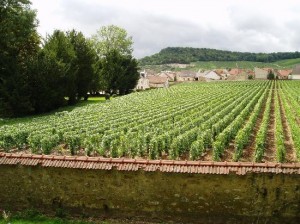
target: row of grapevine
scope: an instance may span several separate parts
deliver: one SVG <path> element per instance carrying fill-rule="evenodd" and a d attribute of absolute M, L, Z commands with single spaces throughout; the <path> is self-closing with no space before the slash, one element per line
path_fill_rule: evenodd
<path fill-rule="evenodd" d="M 257 119 L 260 113 L 262 113 L 261 111 L 264 100 L 265 102 L 265 98 L 267 95 L 267 90 L 261 95 L 263 96 L 259 99 L 257 104 L 256 104 L 254 109 L 250 117 L 244 126 L 244 127 L 239 130 L 235 138 L 234 144 L 235 150 L 235 152 L 233 158 L 234 161 L 238 161 L 241 158 L 244 147 L 249 143 L 250 137 L 253 130 L 256 124 Z"/>
<path fill-rule="evenodd" d="M 290 128 L 291 134 L 291 140 L 296 151 L 296 156 L 299 161 L 300 157 L 300 126 L 297 121 L 297 117 L 299 119 L 296 112 L 298 107 L 300 106 L 298 102 L 292 97 L 290 95 L 291 90 L 288 85 L 285 85 L 280 89 L 279 94 L 282 100 L 283 106 L 285 110 L 286 115 L 288 124 Z"/>
<path fill-rule="evenodd" d="M 224 153 L 225 149 L 229 145 L 230 141 L 234 138 L 239 130 L 242 126 L 244 121 L 248 118 L 249 115 L 252 111 L 259 100 L 264 98 L 266 93 L 266 89 L 261 89 L 252 99 L 251 101 L 244 105 L 240 103 L 239 108 L 240 112 L 238 116 L 232 121 L 220 135 L 218 135 L 214 143 L 213 144 L 213 159 L 217 161 L 219 161 Z"/>
<path fill-rule="evenodd" d="M 255 153 L 254 158 L 255 162 L 261 162 L 265 151 L 266 145 L 267 135 L 270 119 L 271 104 L 273 89 L 274 83 L 272 83 L 272 86 L 269 92 L 268 97 L 266 103 L 265 110 L 264 112 L 262 121 L 259 129 L 256 136 L 255 147 Z"/>
<path fill-rule="evenodd" d="M 145 92 L 140 92 L 116 98 L 109 102 L 77 108 L 70 112 L 63 111 L 47 116 L 38 117 L 26 122 L 9 124 L 0 126 L 0 151 L 30 150 L 34 153 L 63 153 L 75 155 L 84 151 L 86 155 L 98 155 L 106 157 L 141 157 L 154 159 L 163 158 L 177 159 L 188 158 L 192 160 L 200 160 L 206 151 L 212 150 L 214 159 L 221 160 L 224 152 L 228 147 L 230 143 L 234 143 L 236 151 L 234 159 L 238 160 L 242 154 L 243 149 L 247 145 L 258 116 L 262 111 L 262 105 L 266 104 L 265 110 L 261 125 L 256 137 L 256 145 L 255 160 L 260 161 L 264 153 L 267 132 L 270 115 L 271 95 L 272 91 L 268 91 L 275 82 L 263 81 L 248 81 L 242 82 L 234 81 L 230 82 L 196 83 L 182 84 L 166 89 L 158 89 Z M 284 88 L 278 90 L 283 106 L 294 108 L 287 118 L 295 146 L 297 142 L 294 138 L 298 135 L 297 130 L 299 126 L 295 121 L 299 117 L 300 105 L 296 98 L 299 90 L 296 84 L 284 84 Z M 276 120 L 282 121 L 280 113 Z M 280 125 L 275 130 L 280 133 Z"/>
<path fill-rule="evenodd" d="M 278 96 L 278 86 L 276 82 L 275 88 L 276 92 L 274 100 L 275 110 L 275 137 L 276 155 L 276 160 L 279 162 L 283 162 L 285 159 L 286 152 L 284 142 L 284 137 L 282 121 L 281 117 L 280 106 Z"/>

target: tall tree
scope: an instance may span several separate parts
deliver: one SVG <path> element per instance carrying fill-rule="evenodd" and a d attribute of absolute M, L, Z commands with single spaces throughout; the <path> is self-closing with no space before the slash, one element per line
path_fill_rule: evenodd
<path fill-rule="evenodd" d="M 122 95 L 127 94 L 136 86 L 139 76 L 137 65 L 137 60 L 133 59 L 131 55 L 121 55 L 118 51 L 114 50 L 110 52 L 106 55 L 107 56 L 102 58 L 102 62 L 101 77 L 104 81 L 105 91 L 110 94 L 114 93 L 118 93 Z"/>
<path fill-rule="evenodd" d="M 101 59 L 100 67 L 101 65 L 100 80 L 101 86 L 103 90 L 110 94 L 113 93 L 125 94 L 130 92 L 130 90 L 134 88 L 136 84 L 138 79 L 137 66 L 137 62 L 132 56 L 133 47 L 132 49 L 133 42 L 131 37 L 129 37 L 126 30 L 122 28 L 112 25 L 104 27 L 97 31 L 97 34 L 92 36 L 92 41 L 93 45 L 96 50 L 98 55 Z"/>
<path fill-rule="evenodd" d="M 95 69 L 95 65 L 97 57 L 96 53 L 90 42 L 86 39 L 82 33 L 74 30 L 67 33 L 67 35 L 74 49 L 76 57 L 74 63 L 77 67 L 76 76 L 77 100 L 81 99 L 83 97 L 87 100 L 87 93 L 93 89 L 97 88 L 98 80 L 98 75 Z"/>
<path fill-rule="evenodd" d="M 36 31 L 37 23 L 35 11 L 30 9 L 30 0 L 2 0 L 0 3 L 0 114 L 7 116 L 17 115 L 30 112 L 32 109 L 28 94 L 30 90 L 27 82 L 30 77 L 24 75 L 24 71 L 26 71 L 27 67 L 26 61 L 37 54 L 39 47 L 39 37 Z"/>
<path fill-rule="evenodd" d="M 76 53 L 73 45 L 70 40 L 65 33 L 59 30 L 55 30 L 52 35 L 48 36 L 44 44 L 44 49 L 46 54 L 50 55 L 52 57 L 56 58 L 57 62 L 62 66 L 64 70 L 63 74 L 62 83 L 59 85 L 63 88 L 65 96 L 67 96 L 69 104 L 74 104 L 76 101 L 76 97 L 78 89 L 76 83 L 76 75 L 78 71 L 78 66 L 76 63 Z"/>
<path fill-rule="evenodd" d="M 65 96 L 65 92 L 62 85 L 64 76 L 64 65 L 58 62 L 54 55 L 46 54 L 44 50 L 41 50 L 37 56 L 33 59 L 29 59 L 28 63 L 28 67 L 25 74 L 29 76 L 28 85 L 30 88 L 29 99 L 34 113 L 41 113 L 49 111 L 57 108 L 64 105 L 65 101 L 64 96 Z"/>
<path fill-rule="evenodd" d="M 91 39 L 99 56 L 104 56 L 113 51 L 118 51 L 120 54 L 125 55 L 131 55 L 133 50 L 132 46 L 133 44 L 132 37 L 128 36 L 127 31 L 124 29 L 114 25 L 108 25 L 110 26 L 105 26 L 99 29 L 95 35 L 93 35 Z"/>

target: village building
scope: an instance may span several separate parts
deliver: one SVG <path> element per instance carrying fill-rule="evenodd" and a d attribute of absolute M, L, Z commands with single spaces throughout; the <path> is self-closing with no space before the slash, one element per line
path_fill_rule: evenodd
<path fill-rule="evenodd" d="M 181 82 L 186 81 L 195 81 L 195 80 L 197 73 L 193 71 L 182 71 L 178 73 L 177 76 L 177 81 Z"/>
<path fill-rule="evenodd" d="M 170 81 L 168 82 L 172 82 L 176 81 L 176 74 L 175 72 L 167 71 L 163 71 L 159 73 L 158 76 L 160 77 L 164 77 L 168 79 Z"/>
<path fill-rule="evenodd" d="M 259 79 L 264 80 L 268 79 L 268 76 L 270 72 L 273 72 L 273 69 L 269 68 L 256 68 L 258 67 L 254 68 L 255 78 L 255 79 Z"/>
<path fill-rule="evenodd" d="M 286 70 L 278 70 L 275 72 L 277 79 L 281 79 L 285 80 L 283 79 L 288 79 L 291 74 L 292 74 L 292 70 L 290 69 Z"/>
<path fill-rule="evenodd" d="M 296 80 L 300 80 L 300 64 L 297 65 L 293 68 L 292 73 L 290 77 L 292 78 L 290 79 Z"/>
<path fill-rule="evenodd" d="M 205 75 L 210 71 L 201 71 L 199 70 L 196 75 L 195 77 L 195 81 L 206 81 Z"/>
<path fill-rule="evenodd" d="M 229 74 L 230 76 L 234 76 L 238 75 L 241 71 L 241 69 L 233 68 L 234 69 L 230 69 Z"/>
<path fill-rule="evenodd" d="M 142 72 L 140 72 L 140 77 L 138 81 L 137 85 L 135 89 L 139 90 L 143 90 L 148 89 L 150 88 L 148 76 L 147 78 L 147 72 L 145 71 Z"/>
<path fill-rule="evenodd" d="M 231 69 L 229 72 L 227 80 L 229 80 L 234 81 L 232 80 L 239 81 L 243 81 L 248 79 L 250 73 L 251 74 L 254 72 L 242 69 Z"/>
<path fill-rule="evenodd" d="M 222 76 L 217 73 L 218 72 L 212 71 L 208 71 L 210 72 L 206 73 L 204 77 L 207 79 L 212 80 L 218 80 L 222 79 Z"/>
<path fill-rule="evenodd" d="M 221 78 L 223 80 L 227 80 L 228 76 L 229 76 L 229 72 L 225 69 L 217 69 L 215 70 L 214 70 L 216 74 L 218 74 Z"/>
<path fill-rule="evenodd" d="M 150 76 L 148 77 L 149 83 L 150 88 L 168 88 L 169 86 L 169 82 L 168 78 L 164 77 L 156 76 Z"/>

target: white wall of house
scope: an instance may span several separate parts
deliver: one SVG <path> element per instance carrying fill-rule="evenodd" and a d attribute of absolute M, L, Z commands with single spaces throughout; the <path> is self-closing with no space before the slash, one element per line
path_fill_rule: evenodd
<path fill-rule="evenodd" d="M 149 83 L 149 79 L 142 77 L 138 80 L 138 83 L 136 87 L 137 90 L 140 90 L 149 89 L 150 87 Z"/>
<path fill-rule="evenodd" d="M 292 74 L 291 76 L 290 74 L 290 79 L 295 80 L 300 80 L 300 74 Z"/>
<path fill-rule="evenodd" d="M 255 75 L 255 79 L 267 79 L 268 75 L 268 71 L 264 70 L 265 69 L 256 68 L 254 69 Z"/>

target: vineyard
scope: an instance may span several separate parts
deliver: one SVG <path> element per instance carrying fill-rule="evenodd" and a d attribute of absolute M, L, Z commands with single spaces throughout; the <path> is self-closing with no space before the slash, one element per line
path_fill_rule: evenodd
<path fill-rule="evenodd" d="M 26 153 L 68 155 L 84 155 L 91 156 L 166 159 L 230 161 L 281 162 L 295 162 L 300 160 L 300 82 L 294 81 L 247 81 L 239 82 L 189 83 L 176 85 L 168 89 L 155 89 L 150 91 L 134 93 L 126 96 L 116 98 L 102 104 L 94 104 L 75 109 L 70 112 L 65 111 L 46 116 L 35 118 L 30 121 L 0 126 L 0 152 Z"/>

